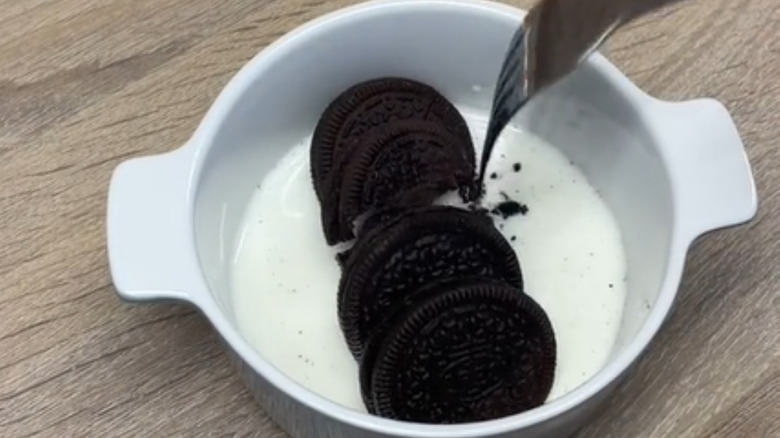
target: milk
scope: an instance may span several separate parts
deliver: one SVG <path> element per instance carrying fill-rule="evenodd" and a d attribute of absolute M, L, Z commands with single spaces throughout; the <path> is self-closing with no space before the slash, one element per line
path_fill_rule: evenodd
<path fill-rule="evenodd" d="M 554 383 L 548 401 L 571 391 L 592 377 L 605 363 L 616 338 L 626 293 L 624 254 L 618 227 L 609 210 L 584 175 L 555 148 L 529 133 L 508 127 L 497 142 L 487 175 L 495 174 L 495 179 L 487 178 L 486 204 L 497 204 L 506 196 L 529 207 L 527 214 L 496 220 L 496 224 L 516 251 L 521 265 L 526 292 L 544 308 L 553 325 L 557 342 L 557 365 Z M 247 207 L 231 273 L 233 306 L 240 332 L 261 355 L 292 379 L 315 393 L 352 409 L 366 411 L 360 396 L 357 364 L 348 350 L 338 323 L 336 296 L 340 272 L 335 259 L 336 251 L 325 243 L 320 222 L 319 204 L 313 190 L 309 169 L 309 137 L 301 139 L 264 179 Z M 461 108 L 474 136 L 475 145 L 482 145 L 487 122 L 480 115 Z M 453 196 L 443 196 L 439 203 L 454 203 Z"/>

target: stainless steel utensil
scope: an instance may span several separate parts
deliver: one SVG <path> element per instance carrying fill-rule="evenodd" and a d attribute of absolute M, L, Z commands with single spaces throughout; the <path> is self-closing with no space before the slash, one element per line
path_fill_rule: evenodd
<path fill-rule="evenodd" d="M 681 0 L 540 0 L 528 13 L 511 41 L 497 81 L 492 107 L 479 169 L 478 191 L 480 196 L 485 172 L 496 140 L 507 124 L 526 103 L 542 89 L 553 84 L 570 73 L 591 54 L 620 26 L 640 16 Z"/>

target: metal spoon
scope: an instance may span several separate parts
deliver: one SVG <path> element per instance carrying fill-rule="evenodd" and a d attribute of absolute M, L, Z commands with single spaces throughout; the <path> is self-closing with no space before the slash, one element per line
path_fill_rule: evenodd
<path fill-rule="evenodd" d="M 507 51 L 497 82 L 480 165 L 477 189 L 480 197 L 485 173 L 495 142 L 508 123 L 523 106 L 541 90 L 553 84 L 573 71 L 597 49 L 621 25 L 650 12 L 681 0 L 540 0 L 526 15 L 521 26 L 514 35 Z"/>

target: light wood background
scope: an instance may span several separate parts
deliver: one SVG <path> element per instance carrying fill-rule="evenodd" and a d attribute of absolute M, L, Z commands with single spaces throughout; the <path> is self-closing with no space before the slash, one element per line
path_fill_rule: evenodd
<path fill-rule="evenodd" d="M 262 47 L 306 20 L 353 2 L 343 0 L 0 0 L 0 437 L 284 437 L 255 404 L 237 378 L 204 319 L 189 309 L 173 306 L 129 306 L 116 299 L 107 270 L 104 233 L 106 191 L 112 169 L 125 158 L 170 150 L 186 141 L 215 96 L 237 70 Z M 658 97 L 677 100 L 711 95 L 725 103 L 733 114 L 746 143 L 756 176 L 761 204 L 759 217 L 749 226 L 713 234 L 701 240 L 691 252 L 677 308 L 632 379 L 622 386 L 605 411 L 578 438 L 689 437 L 780 437 L 780 0 L 691 0 L 629 26 L 609 42 L 609 57 L 642 87 Z M 526 7 L 529 1 L 511 2 Z"/>

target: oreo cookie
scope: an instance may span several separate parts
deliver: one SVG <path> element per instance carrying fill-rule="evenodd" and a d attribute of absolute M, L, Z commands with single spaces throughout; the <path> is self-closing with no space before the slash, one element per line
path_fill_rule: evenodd
<path fill-rule="evenodd" d="M 405 208 L 430 205 L 439 197 L 451 189 L 467 193 L 474 183 L 474 153 L 465 153 L 460 141 L 443 128 L 432 122 L 412 120 L 394 122 L 366 133 L 348 157 L 343 157 L 337 172 L 330 173 L 329 186 L 334 187 L 340 182 L 340 190 L 333 190 L 323 201 L 321 211 L 326 240 L 331 244 L 352 239 L 355 219 L 374 209 Z"/>
<path fill-rule="evenodd" d="M 473 152 L 470 134 L 467 124 L 456 108 L 434 88 L 413 80 L 394 77 L 387 77 L 366 81 L 353 86 L 342 93 L 326 108 L 315 129 L 310 150 L 310 168 L 316 194 L 319 200 L 323 202 L 328 178 L 339 158 L 347 156 L 359 137 L 372 129 L 394 121 L 414 119 L 431 121 L 446 129 Z"/>
<path fill-rule="evenodd" d="M 415 292 L 400 299 L 387 314 L 382 316 L 381 320 L 375 324 L 371 330 L 364 347 L 359 363 L 359 381 L 363 402 L 369 412 L 374 412 L 374 408 L 372 392 L 372 377 L 376 359 L 388 333 L 398 323 L 399 317 L 405 315 L 410 308 L 432 296 L 443 291 L 455 288 L 462 285 L 485 283 L 490 283 L 495 281 L 488 278 L 471 277 L 438 280 L 427 284 Z"/>
<path fill-rule="evenodd" d="M 542 405 L 548 396 L 553 383 L 556 360 L 556 343 L 552 326 L 543 309 L 521 290 L 501 282 L 482 279 L 439 289 L 437 293 L 427 296 L 393 320 L 391 328 L 377 349 L 372 363 L 366 362 L 362 371 L 370 382 L 366 392 L 371 399 L 367 406 L 371 412 L 382 417 L 404 421 L 440 424 L 450 424 L 491 420 L 515 414 Z"/>
<path fill-rule="evenodd" d="M 338 311 L 341 327 L 351 352 L 359 361 L 368 336 L 374 325 L 398 303 L 410 298 L 425 285 L 438 280 L 478 277 L 491 278 L 502 281 L 520 290 L 523 286 L 521 270 L 515 252 L 496 228 L 490 218 L 482 214 L 447 206 L 427 206 L 408 210 L 386 223 L 376 226 L 357 240 L 346 261 L 339 286 Z"/>

